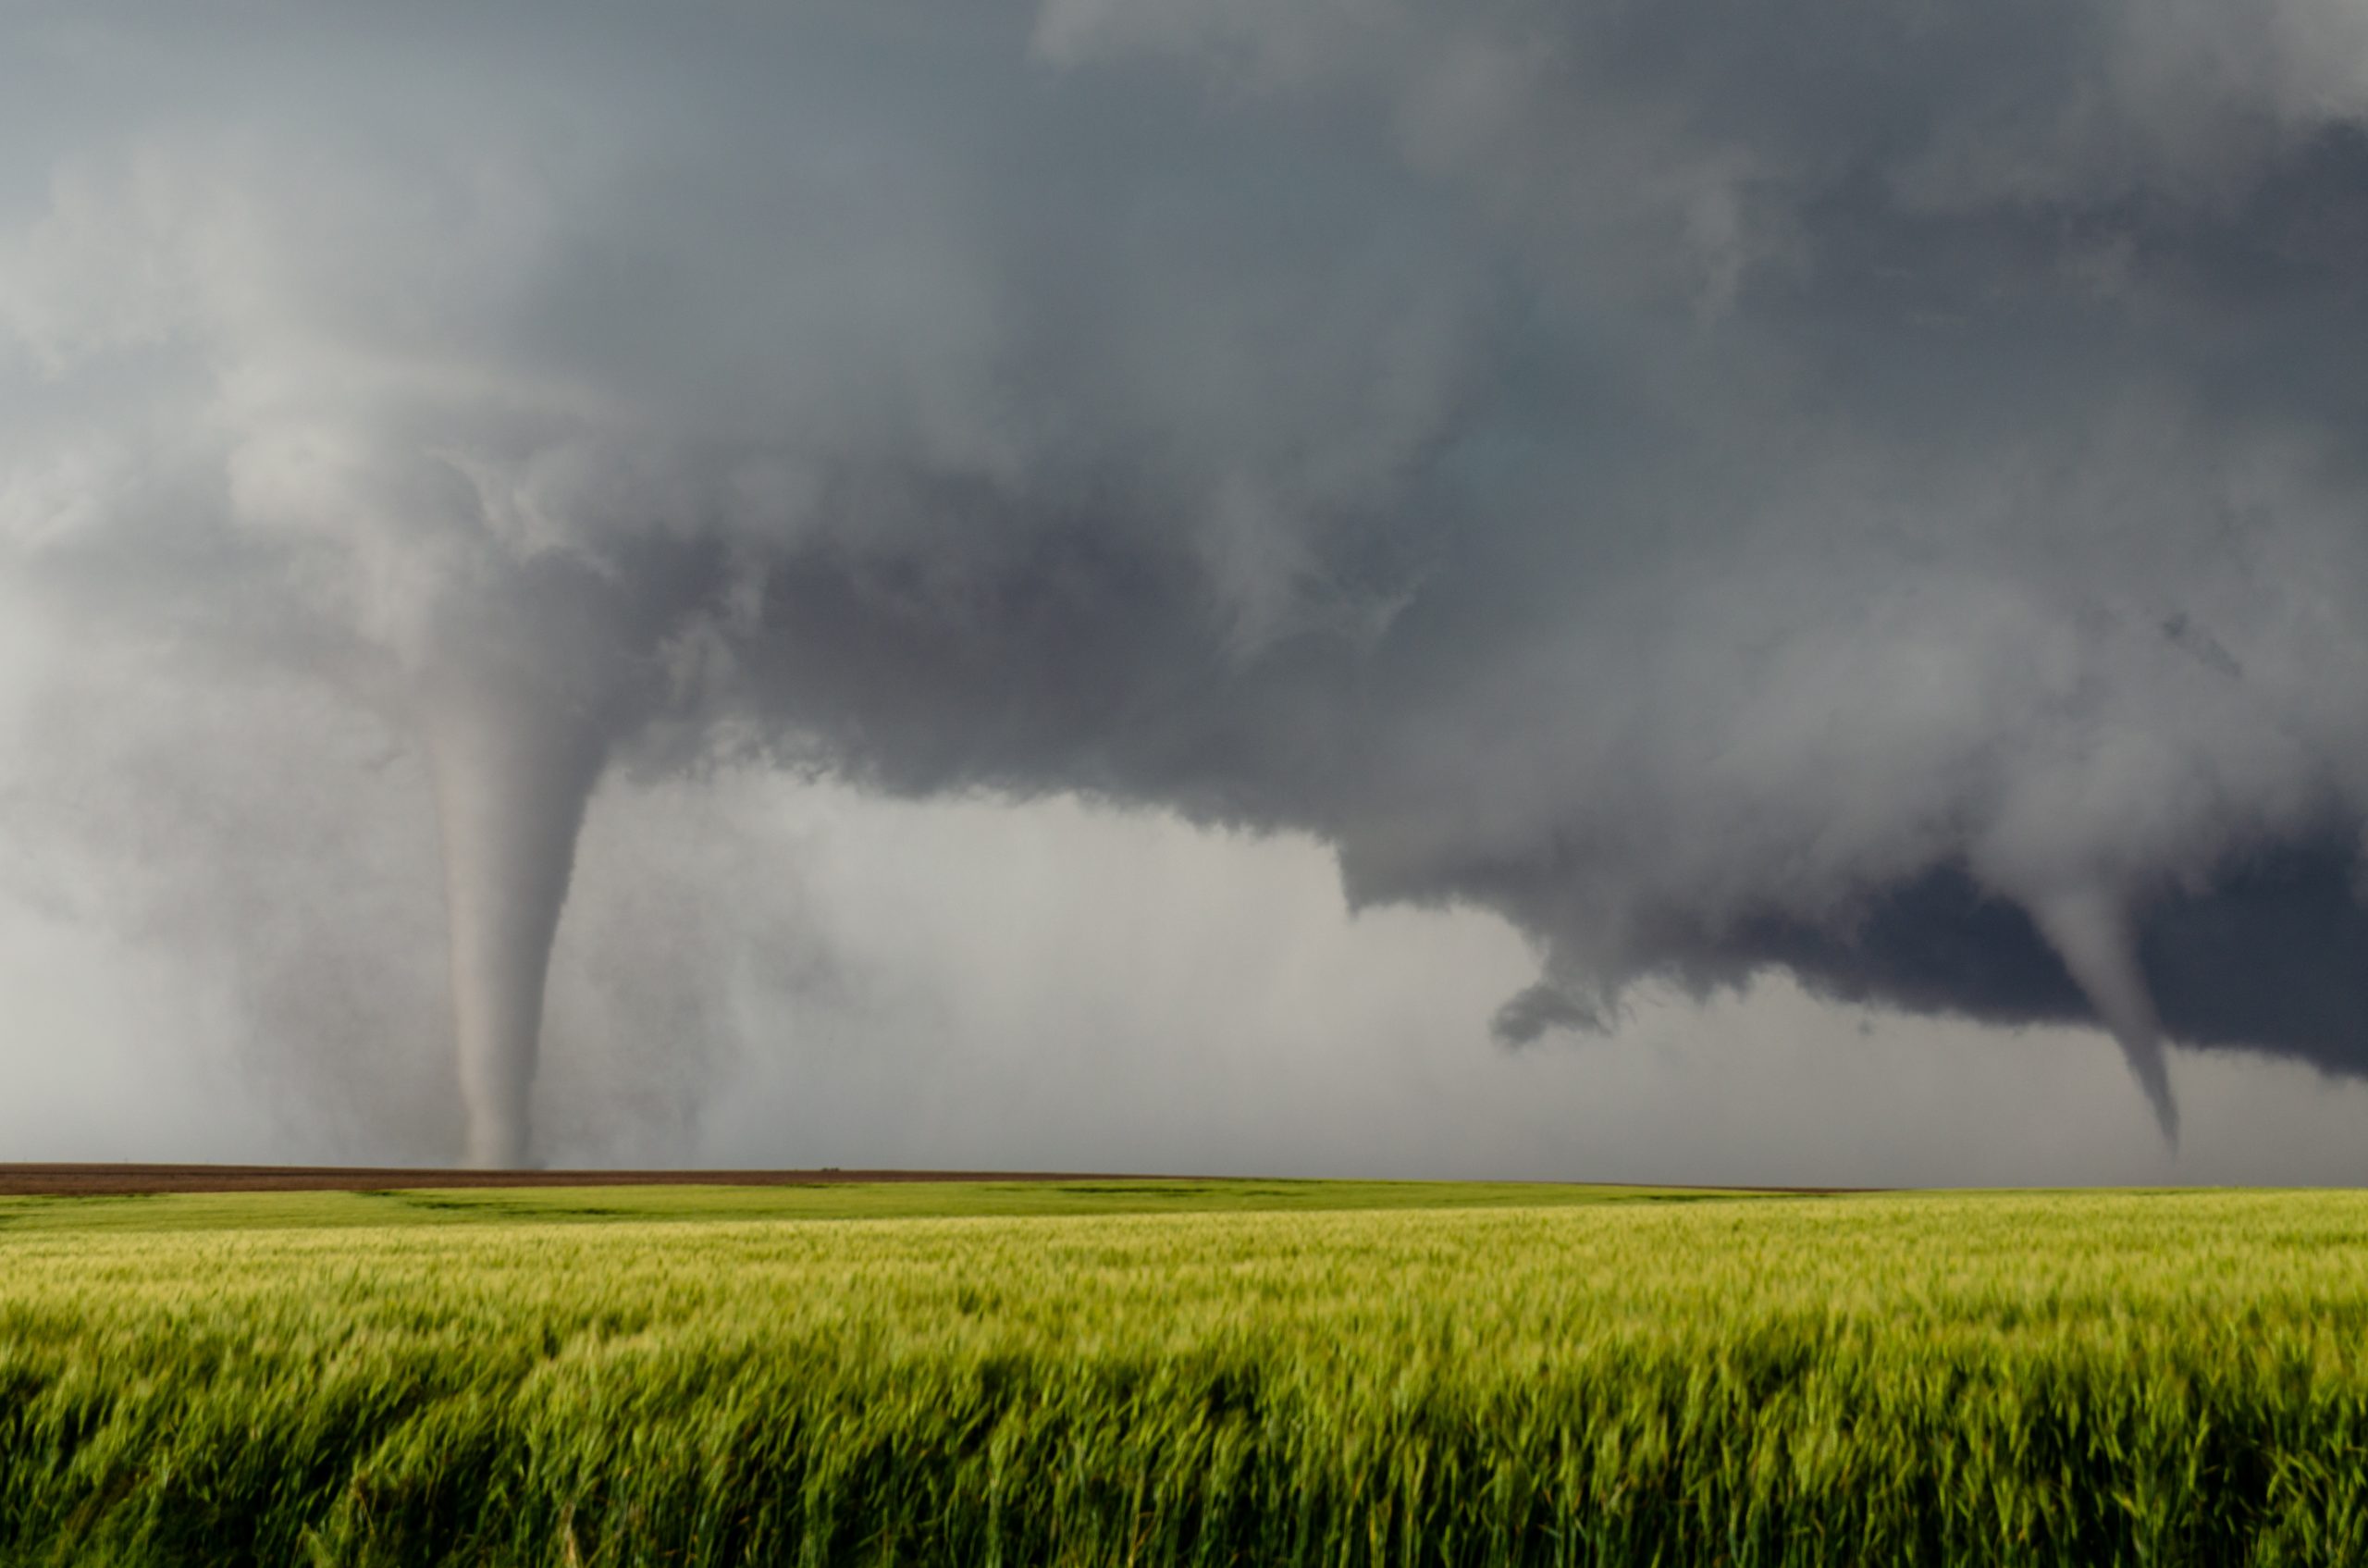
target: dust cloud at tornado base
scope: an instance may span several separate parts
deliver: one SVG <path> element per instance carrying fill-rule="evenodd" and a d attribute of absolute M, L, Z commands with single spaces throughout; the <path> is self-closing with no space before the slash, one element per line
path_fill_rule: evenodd
<path fill-rule="evenodd" d="M 450 1124 L 449 1094 L 372 1064 L 456 1031 L 474 1159 L 524 1159 L 541 1036 L 567 1036 L 569 930 L 643 920 L 600 982 L 648 1026 L 613 1056 L 622 1126 L 631 1082 L 696 1079 L 760 1026 L 684 989 L 723 950 L 830 995 L 829 918 L 581 891 L 562 927 L 586 803 L 596 866 L 605 802 L 759 774 L 890 804 L 990 796 L 1024 813 L 1078 796 L 1327 857 L 1363 918 L 1480 920 L 1532 965 L 1479 1012 L 1572 1066 L 1662 1004 L 1731 1024 L 1738 1073 L 1772 1059 L 1750 1023 L 1793 1004 L 1912 1018 L 1987 1077 L 2051 1030 L 2102 1023 L 2166 1141 L 2184 1130 L 2177 1084 L 2234 1052 L 2350 1080 L 2365 1068 L 2360 837 L 2368 805 L 2368 606 L 2356 240 L 2368 227 L 2368 36 L 2350 6 L 1989 6 L 1879 15 L 1840 3 L 1673 21 L 1622 6 L 1426 7 L 1057 0 L 897 19 L 830 5 L 645 21 L 624 7 L 322 11 L 252 50 L 157 6 L 31 7 L 14 17 L 0 201 L 0 572 L 27 611 L 13 656 L 28 719 L 6 778 L 7 877 L 23 906 L 171 968 L 324 1098 L 318 1132 Z M 225 761 L 244 713 L 266 709 L 273 742 Z M 689 891 L 690 838 L 642 881 Z M 1855 1126 L 1866 1097 L 1830 1082 L 1823 1115 Z M 1344 982 L 1331 1033 L 1355 1035 L 1359 988 Z M 443 886 L 419 891 L 423 812 Z M 1030 971 L 1085 984 L 1054 944 Z M 1478 1051 L 1474 1079 L 1536 1070 Z M 2010 1107 L 1967 1134 L 2014 1140 Z"/>

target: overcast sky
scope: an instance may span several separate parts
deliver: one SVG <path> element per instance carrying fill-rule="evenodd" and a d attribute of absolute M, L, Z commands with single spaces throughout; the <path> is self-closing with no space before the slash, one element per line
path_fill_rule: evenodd
<path fill-rule="evenodd" d="M 0 20 L 0 1157 L 898 1165 L 1767 1182 L 2352 1181 L 2367 1174 L 2368 483 L 2356 436 L 2368 411 L 2368 13 L 2344 0 L 1636 6 L 1540 0 L 1010 0 L 990 5 L 18 5 Z"/>

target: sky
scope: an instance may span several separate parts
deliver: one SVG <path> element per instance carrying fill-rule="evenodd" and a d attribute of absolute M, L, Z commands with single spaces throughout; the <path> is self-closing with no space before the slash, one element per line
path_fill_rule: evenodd
<path fill-rule="evenodd" d="M 1512 0 L 1050 0 L 978 5 L 240 5 L 201 22 L 172 5 L 20 5 L 0 21 L 0 1157 L 992 1167 L 1776 1183 L 2353 1182 L 2366 1176 L 2368 481 L 2358 454 L 2368 204 L 2368 15 L 2339 0 L 1679 6 Z"/>

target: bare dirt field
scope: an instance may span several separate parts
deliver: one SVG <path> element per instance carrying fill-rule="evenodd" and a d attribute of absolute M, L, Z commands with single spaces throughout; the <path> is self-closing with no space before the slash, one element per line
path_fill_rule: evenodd
<path fill-rule="evenodd" d="M 813 1169 L 488 1169 L 413 1167 L 304 1167 L 207 1165 L 62 1163 L 0 1163 L 0 1196 L 128 1195 L 180 1192 L 370 1191 L 468 1188 L 601 1187 L 651 1185 L 763 1186 L 900 1183 L 1159 1182 L 1221 1179 L 1152 1175 L 1072 1172 L 822 1168 Z M 1827 1187 L 1690 1187 L 1661 1185 L 1657 1191 L 1798 1195 L 1835 1194 L 1871 1190 Z"/>
<path fill-rule="evenodd" d="M 580 1170 L 493 1170 L 426 1167 L 369 1167 L 62 1163 L 58 1164 L 0 1164 L 0 1195 L 95 1195 L 195 1192 L 369 1191 L 496 1187 L 556 1187 L 667 1184 L 731 1185 L 811 1185 L 843 1183 L 1106 1180 L 1122 1179 L 1081 1173 L 816 1169 L 806 1170 L 608 1169 Z"/>

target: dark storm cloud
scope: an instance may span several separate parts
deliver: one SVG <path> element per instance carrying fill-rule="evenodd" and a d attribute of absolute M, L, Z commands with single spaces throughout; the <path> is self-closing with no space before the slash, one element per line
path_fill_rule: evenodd
<path fill-rule="evenodd" d="M 2357 454 L 2368 181 L 2368 23 L 2347 3 L 1425 6 L 1293 0 L 1050 0 L 1040 9 L 865 7 L 251 9 L 268 44 L 134 6 L 77 6 L 14 20 L 0 223 L 0 530 L 14 573 L 107 626 L 310 670 L 415 726 L 435 762 L 484 1158 L 518 1157 L 542 974 L 586 793 L 603 768 L 758 753 L 900 793 L 1072 791 L 1329 841 L 1356 900 L 1485 905 L 1536 938 L 1545 978 L 1498 1015 L 1508 1039 L 1601 1019 L 1646 976 L 1715 988 L 1775 966 L 1835 996 L 2003 1021 L 2102 1019 L 2172 1126 L 2160 1035 L 2368 1072 L 2355 868 L 2368 789 L 2368 490 Z"/>

